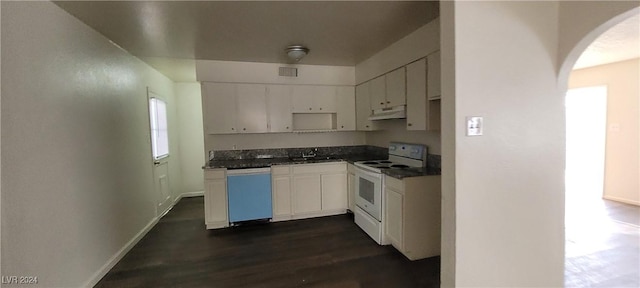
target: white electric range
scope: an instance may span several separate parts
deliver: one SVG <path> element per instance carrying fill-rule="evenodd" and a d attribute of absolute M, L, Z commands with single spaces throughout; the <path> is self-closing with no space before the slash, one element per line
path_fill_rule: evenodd
<path fill-rule="evenodd" d="M 354 163 L 356 168 L 355 175 L 355 195 L 356 205 L 354 213 L 355 223 L 362 229 L 380 245 L 385 245 L 389 244 L 384 231 L 384 179 L 382 170 L 391 169 L 407 169 L 413 167 L 426 167 L 427 147 L 423 145 L 395 142 L 391 142 L 388 149 L 389 155 L 388 159 L 368 161 L 359 161 Z"/>

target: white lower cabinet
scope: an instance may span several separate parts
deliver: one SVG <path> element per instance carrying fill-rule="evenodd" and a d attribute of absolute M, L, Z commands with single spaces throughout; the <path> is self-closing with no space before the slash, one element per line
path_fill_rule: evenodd
<path fill-rule="evenodd" d="M 297 219 L 312 217 L 342 214 L 346 212 L 347 204 L 347 183 L 346 162 L 337 163 L 333 162 L 331 163 L 323 163 L 291 165 L 292 193 L 292 200 L 293 205 L 292 218 Z"/>
<path fill-rule="evenodd" d="M 347 174 L 343 172 L 342 173 L 330 174 L 325 174 L 321 175 L 321 190 L 322 194 L 321 201 L 321 209 L 325 211 L 340 210 L 345 210 L 347 207 Z"/>
<path fill-rule="evenodd" d="M 307 174 L 303 175 L 294 175 L 293 178 L 294 204 L 294 214 L 301 214 L 318 212 L 322 210 L 321 202 L 322 198 L 321 189 L 321 182 L 320 175 L 314 174 Z"/>
<path fill-rule="evenodd" d="M 227 199 L 226 178 L 226 169 L 209 169 L 204 171 L 205 185 L 205 224 L 207 229 L 211 229 L 227 227 L 229 226 L 227 207 L 228 207 Z"/>
<path fill-rule="evenodd" d="M 347 164 L 347 187 L 348 205 L 348 209 L 353 212 L 355 208 L 355 166 L 352 164 Z"/>
<path fill-rule="evenodd" d="M 279 221 L 291 219 L 292 212 L 291 205 L 291 187 L 290 166 L 286 165 L 271 167 L 272 177 L 272 192 L 273 214 L 272 221 Z"/>
<path fill-rule="evenodd" d="M 385 175 L 385 233 L 391 244 L 409 259 L 414 260 L 440 255 L 441 207 L 441 176 L 432 176 L 410 177 L 401 180 Z"/>

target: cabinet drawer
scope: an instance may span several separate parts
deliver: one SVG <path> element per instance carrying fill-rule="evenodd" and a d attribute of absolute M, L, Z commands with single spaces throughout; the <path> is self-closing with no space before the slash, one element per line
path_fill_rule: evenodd
<path fill-rule="evenodd" d="M 385 174 L 385 186 L 394 190 L 399 193 L 404 194 L 404 184 L 403 180 L 394 178 L 389 176 L 386 176 Z"/>
<path fill-rule="evenodd" d="M 217 179 L 225 179 L 226 169 L 218 169 L 214 170 L 205 170 L 204 173 L 204 178 L 208 180 Z"/>
<path fill-rule="evenodd" d="M 292 166 L 293 170 L 293 174 L 303 174 L 316 173 L 335 172 L 339 172 L 346 171 L 346 163 L 342 162 L 342 163 L 318 164 L 306 164 L 294 165 Z"/>
<path fill-rule="evenodd" d="M 290 167 L 286 165 L 281 165 L 279 166 L 272 166 L 271 169 L 271 173 L 274 175 L 286 175 L 290 174 Z"/>

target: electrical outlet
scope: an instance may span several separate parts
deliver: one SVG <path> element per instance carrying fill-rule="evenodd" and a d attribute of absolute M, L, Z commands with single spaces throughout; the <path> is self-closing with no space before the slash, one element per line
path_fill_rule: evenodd
<path fill-rule="evenodd" d="M 479 136 L 483 135 L 483 117 L 475 116 L 467 116 L 466 119 L 467 131 L 466 135 L 469 136 Z"/>

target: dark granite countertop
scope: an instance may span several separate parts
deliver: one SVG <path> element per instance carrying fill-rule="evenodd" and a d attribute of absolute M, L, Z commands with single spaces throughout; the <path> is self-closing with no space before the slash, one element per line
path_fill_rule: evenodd
<path fill-rule="evenodd" d="M 340 162 L 344 161 L 352 164 L 357 161 L 376 160 L 387 159 L 388 156 L 386 148 L 366 145 L 351 146 L 316 147 L 298 148 L 255 149 L 251 150 L 228 150 L 212 151 L 213 158 L 207 162 L 203 169 L 214 169 L 218 168 L 235 169 L 266 168 L 275 165 L 286 165 Z M 427 159 L 428 167 L 422 168 L 394 169 L 383 170 L 383 174 L 399 179 L 410 177 L 433 175 L 440 175 L 440 156 L 429 154 Z M 312 151 L 315 153 L 315 157 L 305 159 L 301 156 Z"/>
<path fill-rule="evenodd" d="M 323 156 L 318 156 L 304 160 L 300 159 L 300 157 L 291 158 L 287 157 L 269 158 L 263 159 L 234 159 L 218 160 L 214 159 L 209 161 L 202 169 L 213 169 L 217 168 L 238 169 L 259 168 L 270 167 L 274 165 L 282 165 L 305 164 L 319 163 L 338 162 L 345 161 L 352 164 L 357 161 L 374 160 L 379 160 L 379 155 L 357 154 L 355 155 L 345 155 Z"/>
<path fill-rule="evenodd" d="M 385 169 L 381 172 L 386 175 L 394 178 L 401 179 L 409 177 L 430 176 L 441 175 L 440 169 L 436 169 L 427 167 L 422 167 L 418 168 L 394 169 Z"/>

